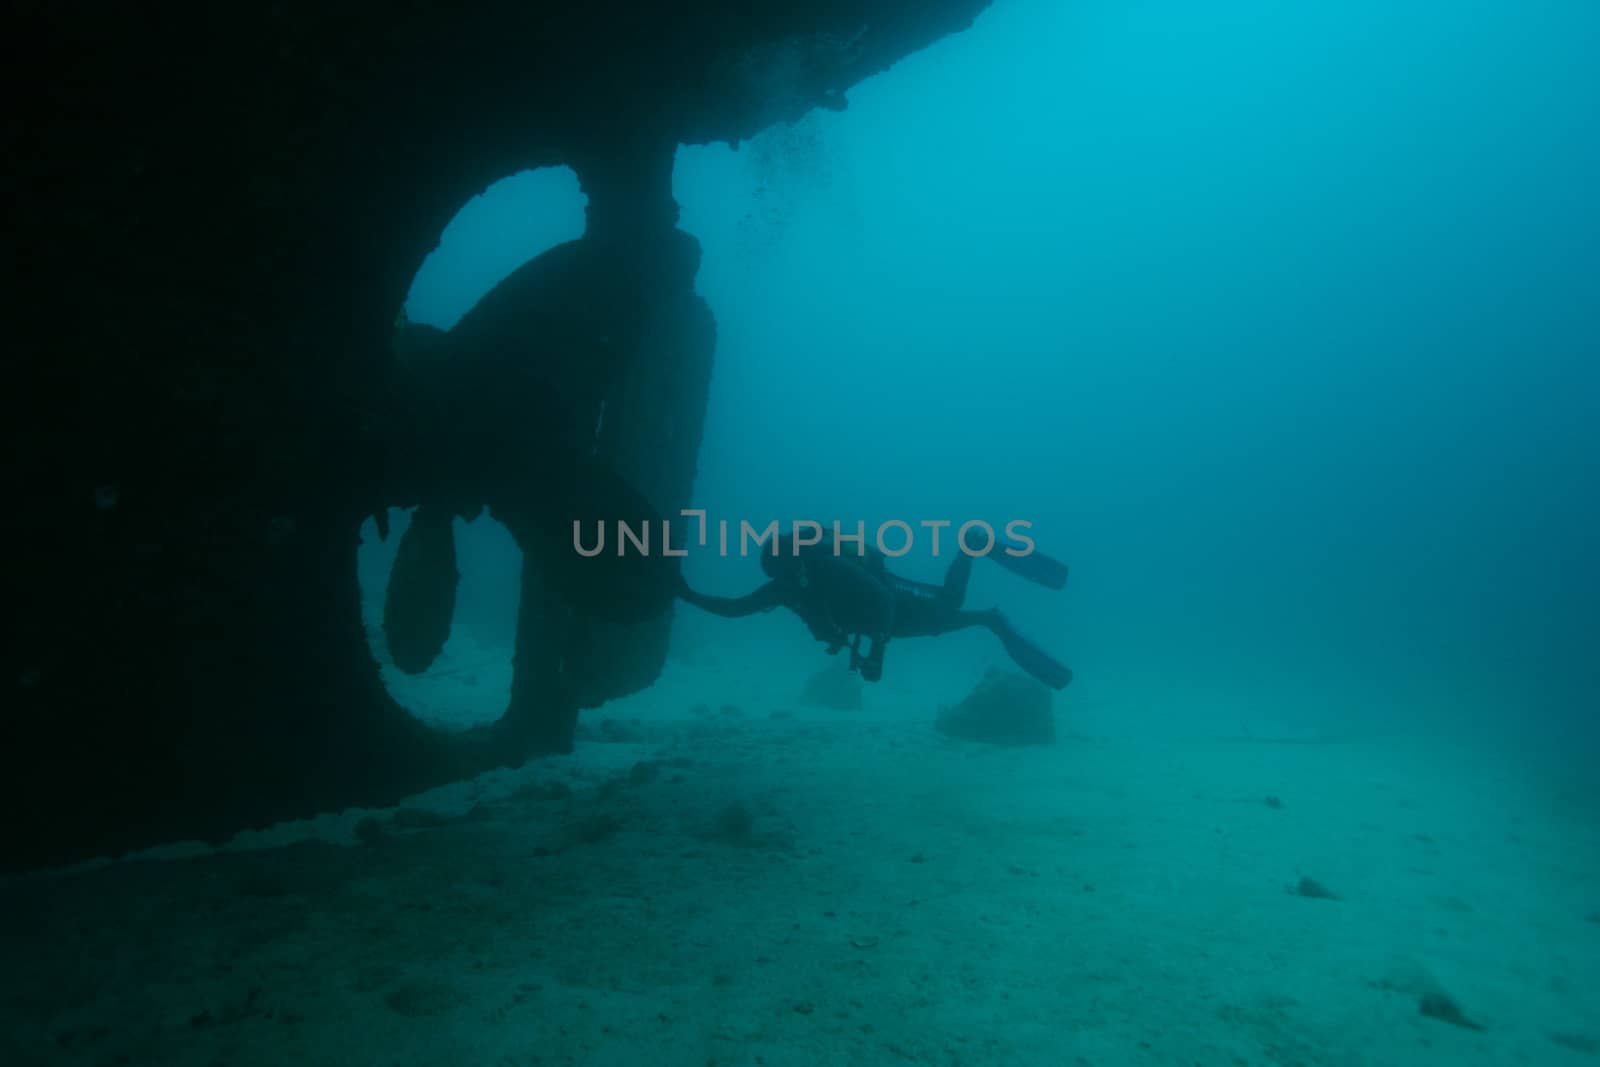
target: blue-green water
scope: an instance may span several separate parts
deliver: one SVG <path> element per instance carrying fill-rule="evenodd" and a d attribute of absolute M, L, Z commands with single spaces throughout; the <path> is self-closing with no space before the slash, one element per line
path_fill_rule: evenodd
<path fill-rule="evenodd" d="M 698 285 L 718 316 L 719 348 L 696 502 L 715 516 L 855 521 L 1022 518 L 1075 569 L 1068 595 L 1045 594 L 980 567 L 973 598 L 998 601 L 1074 665 L 1085 687 L 1107 680 L 1187 686 L 1199 705 L 1245 699 L 1291 716 L 1369 716 L 1445 730 L 1462 721 L 1593 747 L 1600 658 L 1594 655 L 1600 397 L 1596 100 L 1600 14 L 1580 3 L 1062 4 L 1017 0 L 853 91 L 847 112 L 820 112 L 747 145 L 681 148 L 675 183 L 684 226 L 706 249 Z M 580 232 L 582 198 L 570 173 L 548 171 L 509 181 L 467 211 L 412 293 L 413 315 L 446 325 L 502 273 L 545 244 Z M 695 581 L 731 593 L 757 582 L 754 562 L 700 557 L 689 564 Z M 903 568 L 936 578 L 919 545 Z M 796 629 L 795 656 L 817 652 Z"/>
<path fill-rule="evenodd" d="M 16 885 L 0 1008 L 0 1063 L 779 1065 L 1582 1065 L 1600 1056 L 1600 656 L 1596 655 L 1600 514 L 1600 211 L 1600 6 L 1575 2 L 999 1 L 972 26 L 853 90 L 847 111 L 818 113 L 741 145 L 682 146 L 674 177 L 682 224 L 704 247 L 697 287 L 718 319 L 716 363 L 694 504 L 731 523 L 1028 520 L 1040 548 L 1072 566 L 1066 590 L 1045 590 L 979 562 L 969 599 L 1000 606 L 1077 675 L 1043 712 L 1053 745 L 990 745 L 935 728 L 1006 655 L 984 631 L 894 642 L 880 684 L 856 684 L 791 615 L 720 619 L 679 605 L 668 666 L 648 690 L 583 714 L 576 752 L 463 781 L 387 811 L 353 811 Z M 506 708 L 520 559 L 505 532 L 486 517 L 459 529 L 462 590 L 447 650 L 420 680 L 385 668 L 391 691 L 423 720 L 450 726 L 493 719 Z M 465 207 L 416 281 L 406 309 L 414 320 L 448 327 L 510 270 L 583 231 L 583 196 L 571 171 L 513 176 Z M 695 551 L 685 569 L 696 588 L 738 595 L 762 580 L 756 560 Z M 379 544 L 369 523 L 360 564 L 374 632 L 396 537 Z M 920 543 L 895 569 L 936 581 L 944 564 Z M 1027 693 L 978 707 L 998 720 L 1039 704 Z"/>

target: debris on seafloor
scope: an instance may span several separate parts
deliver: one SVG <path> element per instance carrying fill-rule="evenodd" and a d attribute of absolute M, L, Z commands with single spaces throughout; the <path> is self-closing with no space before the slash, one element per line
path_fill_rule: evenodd
<path fill-rule="evenodd" d="M 1318 899 L 1338 901 L 1343 898 L 1313 878 L 1303 877 L 1295 883 L 1287 887 L 1289 894 L 1312 899 Z"/>
<path fill-rule="evenodd" d="M 705 836 L 712 839 L 739 845 L 746 845 L 752 842 L 754 838 L 755 819 L 753 813 L 743 801 L 733 800 L 721 807 L 714 818 L 710 828 Z"/>
<path fill-rule="evenodd" d="M 1581 1053 L 1585 1056 L 1600 1056 L 1600 1040 L 1590 1037 L 1585 1033 L 1571 1033 L 1553 1032 L 1546 1036 L 1563 1048 L 1573 1049 L 1574 1053 Z"/>
<path fill-rule="evenodd" d="M 1423 993 L 1419 1000 L 1419 1009 L 1421 1014 L 1461 1028 L 1481 1032 L 1484 1027 L 1468 1018 L 1452 997 L 1442 992 L 1436 990 Z"/>
<path fill-rule="evenodd" d="M 1581 1034 L 1562 1032 L 1552 1032 L 1547 1035 L 1552 1042 L 1576 1052 L 1591 1056 L 1600 1056 L 1600 1039 Z"/>
<path fill-rule="evenodd" d="M 836 710 L 853 711 L 862 709 L 864 685 L 860 676 L 848 669 L 847 665 L 836 662 L 812 674 L 807 681 L 802 692 L 802 700 L 810 704 Z"/>
<path fill-rule="evenodd" d="M 1056 733 L 1052 707 L 1053 691 L 1036 680 L 1018 672 L 991 668 L 970 694 L 957 705 L 940 709 L 936 724 L 939 731 L 952 737 L 998 745 L 1045 745 L 1055 742 Z"/>

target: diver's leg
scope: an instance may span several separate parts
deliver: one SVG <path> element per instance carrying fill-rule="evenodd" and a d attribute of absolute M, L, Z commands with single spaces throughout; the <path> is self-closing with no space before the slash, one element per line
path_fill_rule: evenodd
<path fill-rule="evenodd" d="M 998 609 L 988 609 L 983 611 L 959 610 L 940 612 L 936 618 L 922 618 L 915 629 L 908 628 L 898 636 L 937 636 L 976 626 L 986 627 L 998 638 L 1017 667 L 1053 689 L 1063 689 L 1073 680 L 1072 672 L 1022 635 Z"/>
<path fill-rule="evenodd" d="M 960 614 L 982 614 L 984 625 L 997 636 L 1017 667 L 1052 689 L 1060 690 L 1069 685 L 1073 677 L 1071 670 L 1054 659 L 1036 645 L 1020 634 L 1005 616 L 996 609 L 981 613 L 964 613 Z"/>
<path fill-rule="evenodd" d="M 932 630 L 930 635 L 935 636 L 953 632 L 975 626 L 992 627 L 991 618 L 996 612 L 991 609 L 986 611 L 963 610 L 952 611 L 946 614 L 937 628 Z"/>
<path fill-rule="evenodd" d="M 974 557 L 960 551 L 948 568 L 942 587 L 942 597 L 951 609 L 960 609 L 964 602 L 972 570 Z"/>

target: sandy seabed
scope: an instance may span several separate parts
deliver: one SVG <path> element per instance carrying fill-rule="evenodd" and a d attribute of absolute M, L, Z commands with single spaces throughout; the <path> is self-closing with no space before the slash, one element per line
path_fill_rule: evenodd
<path fill-rule="evenodd" d="M 1067 1064 L 1579 1064 L 1600 1062 L 1600 816 L 1515 774 L 1490 772 L 1478 753 L 1407 738 L 1213 737 L 1117 731 L 1118 701 L 1058 699 L 1059 743 L 1013 749 L 958 742 L 932 730 L 935 694 L 887 686 L 852 713 L 801 706 L 794 683 L 756 667 L 675 663 L 651 691 L 587 715 L 578 752 L 429 793 L 394 811 L 351 811 L 241 837 L 227 849 L 172 848 L 112 864 L 19 879 L 0 888 L 4 957 L 0 1063 L 646 1065 Z M 1478 1030 L 1422 1013 L 1423 998 L 1443 996 Z M 495 680 L 456 670 L 459 699 Z M 1304 877 L 1338 899 L 1294 893 Z"/>

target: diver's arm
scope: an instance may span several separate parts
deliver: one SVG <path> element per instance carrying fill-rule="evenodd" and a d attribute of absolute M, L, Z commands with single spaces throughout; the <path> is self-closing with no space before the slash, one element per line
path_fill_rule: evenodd
<path fill-rule="evenodd" d="M 724 618 L 738 618 L 774 609 L 782 604 L 781 590 L 777 583 L 769 582 L 744 596 L 735 598 L 719 597 L 699 593 L 680 578 L 678 594 L 681 598 L 701 609 Z"/>

